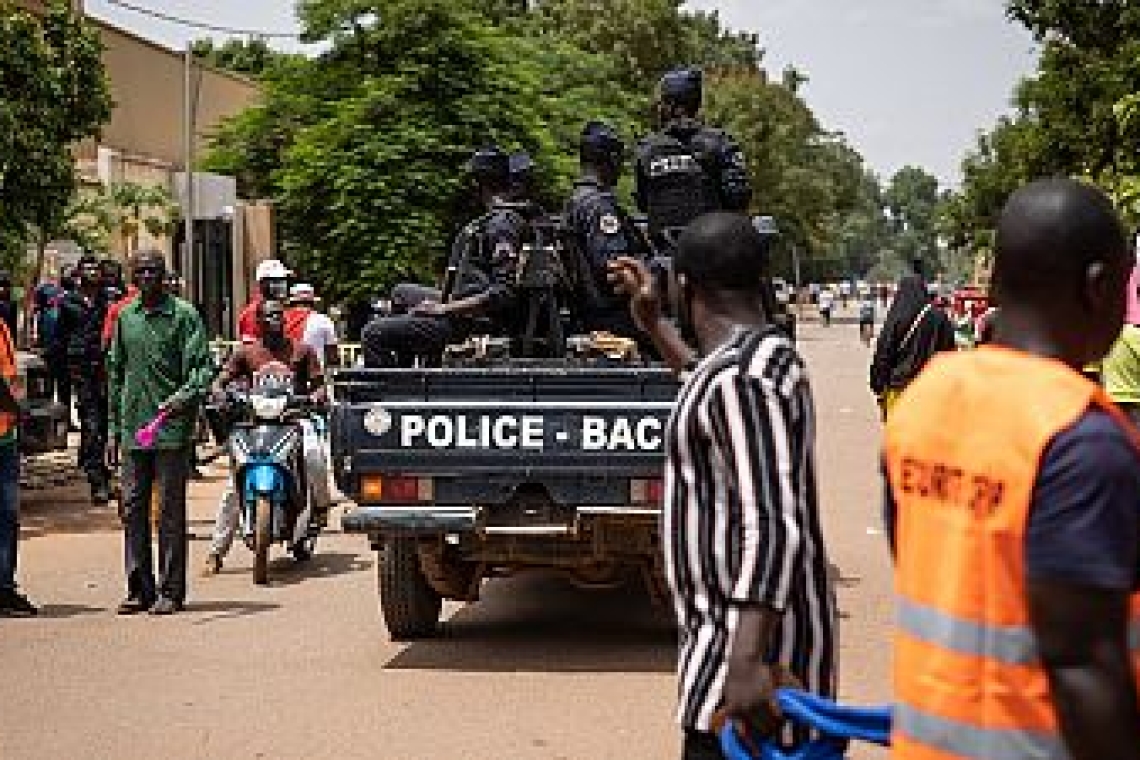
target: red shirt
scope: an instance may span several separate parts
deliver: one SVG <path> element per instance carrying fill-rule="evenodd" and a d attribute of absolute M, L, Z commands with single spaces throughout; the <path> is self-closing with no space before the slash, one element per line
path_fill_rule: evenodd
<path fill-rule="evenodd" d="M 263 299 L 259 294 L 240 312 L 238 319 L 238 335 L 240 340 L 244 342 L 251 342 L 259 340 L 261 336 L 261 330 L 257 318 L 257 310 Z M 302 340 L 306 321 L 311 310 L 306 307 L 290 307 L 285 310 L 284 317 L 284 332 L 289 339 L 298 342 Z"/>
<path fill-rule="evenodd" d="M 239 340 L 246 342 L 257 341 L 260 337 L 260 327 L 257 320 L 257 309 L 263 298 L 258 294 L 240 311 L 238 319 L 238 334 Z"/>
<path fill-rule="evenodd" d="M 105 316 L 102 331 L 102 342 L 104 347 L 109 346 L 113 336 L 118 317 L 122 309 L 130 303 L 137 297 L 139 292 L 137 287 L 133 285 L 128 285 L 126 292 L 123 298 L 109 306 Z"/>

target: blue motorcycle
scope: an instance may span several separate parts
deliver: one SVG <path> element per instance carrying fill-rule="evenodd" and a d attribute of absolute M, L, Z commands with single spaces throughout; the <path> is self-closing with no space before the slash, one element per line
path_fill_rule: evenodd
<path fill-rule="evenodd" d="M 298 563 L 311 559 L 320 527 L 313 520 L 313 499 L 304 459 L 304 426 L 312 424 L 314 406 L 308 397 L 295 395 L 292 379 L 286 376 L 267 375 L 258 377 L 247 395 L 232 394 L 236 420 L 229 436 L 234 496 L 239 499 L 243 537 L 254 554 L 253 579 L 258 586 L 268 584 L 270 547 L 275 543 L 284 544 Z"/>

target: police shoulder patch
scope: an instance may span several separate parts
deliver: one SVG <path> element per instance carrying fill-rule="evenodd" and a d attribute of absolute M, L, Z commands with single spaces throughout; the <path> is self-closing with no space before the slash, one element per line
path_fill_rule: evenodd
<path fill-rule="evenodd" d="M 617 216 L 613 214 L 604 214 L 599 221 L 599 228 L 604 234 L 611 235 L 617 234 L 621 228 L 621 223 Z"/>

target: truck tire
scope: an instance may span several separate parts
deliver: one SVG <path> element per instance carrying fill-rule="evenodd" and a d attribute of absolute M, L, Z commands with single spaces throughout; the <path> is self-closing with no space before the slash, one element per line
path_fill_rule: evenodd
<path fill-rule="evenodd" d="M 378 581 L 381 611 L 392 641 L 405 641 L 430 637 L 435 633 L 442 608 L 442 598 L 429 584 L 421 568 L 415 539 L 397 538 L 386 541 L 383 551 L 378 554 Z"/>

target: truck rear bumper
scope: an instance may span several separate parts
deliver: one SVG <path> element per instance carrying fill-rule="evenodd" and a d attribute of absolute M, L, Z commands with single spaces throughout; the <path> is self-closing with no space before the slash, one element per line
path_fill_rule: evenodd
<path fill-rule="evenodd" d="M 460 506 L 453 507 L 434 505 L 425 507 L 391 507 L 355 506 L 346 511 L 342 519 L 342 529 L 346 533 L 376 534 L 381 533 L 426 534 L 475 532 L 477 511 L 474 507 Z"/>
<path fill-rule="evenodd" d="M 480 527 L 478 508 L 469 506 L 447 506 L 435 505 L 415 507 L 384 507 L 355 505 L 346 511 L 342 519 L 343 532 L 375 535 L 388 533 L 429 535 L 467 533 L 485 533 L 489 535 L 541 536 L 570 535 L 574 531 L 568 526 L 546 525 Z M 658 508 L 623 506 L 581 506 L 576 510 L 578 518 L 657 518 L 661 512 Z"/>

